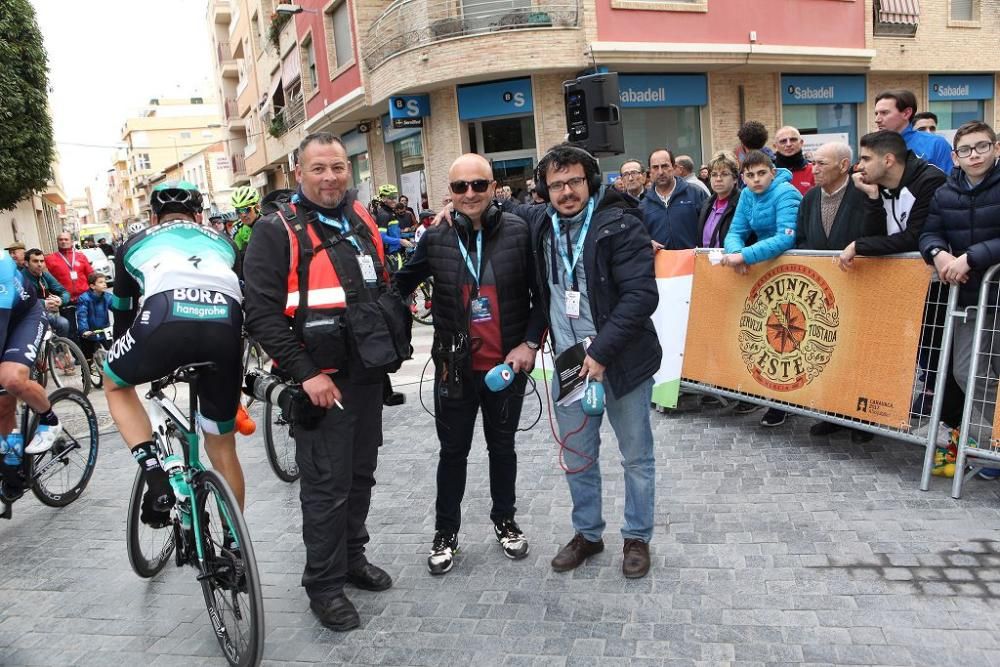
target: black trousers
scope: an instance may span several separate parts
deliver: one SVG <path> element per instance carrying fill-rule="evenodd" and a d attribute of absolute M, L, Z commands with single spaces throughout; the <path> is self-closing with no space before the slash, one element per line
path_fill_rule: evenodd
<path fill-rule="evenodd" d="M 475 371 L 466 374 L 466 383 L 462 398 L 441 398 L 439 392 L 440 372 L 435 374 L 436 424 L 440 445 L 438 470 L 435 530 L 459 532 L 461 522 L 461 504 L 465 491 L 467 476 L 467 460 L 471 447 L 477 415 L 481 409 L 483 417 L 483 429 L 488 451 L 490 491 L 492 500 L 491 521 L 514 517 L 516 510 L 515 506 L 517 463 L 515 448 L 515 435 L 520 418 L 526 381 L 524 374 L 518 374 L 511 386 L 500 392 L 491 392 L 484 383 L 485 372 Z"/>
<path fill-rule="evenodd" d="M 344 410 L 332 406 L 314 430 L 295 429 L 296 461 L 300 470 L 300 496 L 303 519 L 303 539 L 306 550 L 306 562 L 302 582 L 310 599 L 325 602 L 342 592 L 348 569 L 366 564 L 365 549 L 369 536 L 365 524 L 369 510 L 378 450 L 382 442 L 382 386 L 380 381 L 373 384 L 354 384 L 347 378 L 334 377 L 334 381 L 342 393 Z"/>

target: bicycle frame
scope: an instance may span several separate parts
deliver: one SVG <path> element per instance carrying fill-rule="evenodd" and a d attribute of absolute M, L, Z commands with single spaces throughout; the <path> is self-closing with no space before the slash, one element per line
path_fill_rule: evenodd
<path fill-rule="evenodd" d="M 196 419 L 197 409 L 197 377 L 186 377 L 189 388 L 189 411 L 186 416 L 163 392 L 164 388 L 180 380 L 176 372 L 166 378 L 153 382 L 147 397 L 151 402 L 148 410 L 154 433 L 159 434 L 164 444 L 164 459 L 160 462 L 168 473 L 176 497 L 189 499 L 186 506 L 179 503 L 175 506 L 182 516 L 181 525 L 190 525 L 193 531 L 195 550 L 201 571 L 205 570 L 205 547 L 203 543 L 200 513 L 193 511 L 195 500 L 194 476 L 206 469 L 200 458 L 199 436 Z M 178 460 L 175 452 L 168 451 L 170 439 L 166 436 L 172 426 L 182 437 L 183 461 Z M 233 523 L 225 507 L 219 504 L 218 508 L 228 527 Z M 177 458 L 176 463 L 168 461 L 172 457 Z"/>

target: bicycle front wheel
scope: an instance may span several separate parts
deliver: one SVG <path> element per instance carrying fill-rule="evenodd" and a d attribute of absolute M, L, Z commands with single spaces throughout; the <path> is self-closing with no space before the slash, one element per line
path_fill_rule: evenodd
<path fill-rule="evenodd" d="M 428 325 L 432 324 L 432 315 L 431 310 L 432 304 L 433 278 L 429 278 L 419 285 L 412 296 L 414 300 L 412 312 L 413 319 L 418 323 Z"/>
<path fill-rule="evenodd" d="M 103 385 L 103 374 L 102 370 L 104 362 L 107 356 L 106 350 L 99 345 L 94 353 L 92 361 L 89 366 L 89 376 L 92 387 L 100 389 Z"/>
<path fill-rule="evenodd" d="M 266 356 L 259 344 L 255 341 L 249 338 L 245 338 L 243 344 L 243 355 L 242 359 L 243 377 L 250 371 L 258 370 L 263 371 L 266 361 Z M 248 396 L 244 394 L 240 397 L 245 407 L 249 408 L 253 404 L 255 400 L 252 396 Z"/>
<path fill-rule="evenodd" d="M 98 422 L 93 406 L 83 393 L 76 389 L 64 387 L 49 395 L 50 403 L 63 431 L 50 450 L 32 457 L 31 464 L 32 491 L 42 503 L 55 507 L 63 507 L 75 501 L 87 486 L 95 468 L 99 442 Z M 32 412 L 25 442 L 30 442 L 38 426 L 39 414 Z"/>
<path fill-rule="evenodd" d="M 273 403 L 267 403 L 265 411 L 265 427 L 264 434 L 265 448 L 269 463 L 279 479 L 289 483 L 295 482 L 301 475 L 295 459 L 296 449 L 294 438 L 294 426 L 284 414 L 279 406 Z"/>
<path fill-rule="evenodd" d="M 213 470 L 199 472 L 195 480 L 196 508 L 201 521 L 200 536 L 204 557 L 201 583 L 210 621 L 225 656 L 231 665 L 246 666 L 258 664 L 262 656 L 265 630 L 263 602 L 256 562 L 248 530 L 234 495 L 223 479 Z"/>
<path fill-rule="evenodd" d="M 83 353 L 73 341 L 62 337 L 55 337 L 49 342 L 47 359 L 50 376 L 57 387 L 69 387 L 79 390 L 85 395 L 91 390 L 90 371 L 89 366 Z"/>
<path fill-rule="evenodd" d="M 148 578 L 155 576 L 168 563 L 175 548 L 173 524 L 158 529 L 142 523 L 140 518 L 142 498 L 146 488 L 142 469 L 137 469 L 128 510 L 126 530 L 126 539 L 128 556 L 131 567 L 138 576 Z"/>

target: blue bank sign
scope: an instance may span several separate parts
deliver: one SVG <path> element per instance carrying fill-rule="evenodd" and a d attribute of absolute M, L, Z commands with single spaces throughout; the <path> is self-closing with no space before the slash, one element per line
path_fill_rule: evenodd
<path fill-rule="evenodd" d="M 457 88 L 459 119 L 465 121 L 496 117 L 533 113 L 532 87 L 530 78 L 521 78 L 480 84 L 462 85 Z"/>
<path fill-rule="evenodd" d="M 415 127 L 421 127 L 423 123 L 423 118 L 430 116 L 430 102 L 429 95 L 394 96 L 389 98 L 389 115 L 394 128 Z"/>
<path fill-rule="evenodd" d="M 707 77 L 701 74 L 685 75 L 645 74 L 641 75 L 621 74 L 619 78 L 620 104 L 623 108 L 686 106 L 707 106 Z"/>
<path fill-rule="evenodd" d="M 993 75 L 930 75 L 929 80 L 929 101 L 976 100 L 986 100 L 994 98 L 994 84 Z"/>
<path fill-rule="evenodd" d="M 781 80 L 782 90 L 782 104 L 787 105 L 839 104 L 861 103 L 865 101 L 865 77 L 861 75 L 783 75 Z"/>

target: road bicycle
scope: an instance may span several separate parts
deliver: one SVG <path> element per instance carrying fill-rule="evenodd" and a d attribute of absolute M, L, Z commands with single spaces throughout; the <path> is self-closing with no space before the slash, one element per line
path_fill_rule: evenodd
<path fill-rule="evenodd" d="M 264 425 L 264 434 L 265 448 L 269 464 L 278 478 L 291 484 L 300 478 L 300 472 L 295 458 L 296 448 L 294 436 L 295 426 L 291 419 L 291 415 L 286 414 L 278 404 L 268 402 L 265 406 Z"/>
<path fill-rule="evenodd" d="M 93 405 L 81 391 L 69 387 L 64 387 L 51 392 L 49 400 L 62 428 L 62 432 L 49 451 L 37 455 L 25 454 L 16 469 L 3 466 L 4 473 L 0 482 L 0 518 L 11 519 L 13 503 L 28 489 L 44 504 L 53 507 L 64 507 L 77 499 L 88 485 L 96 464 L 99 444 L 99 424 Z M 26 444 L 31 442 L 39 423 L 39 415 L 22 401 L 17 423 Z M 6 391 L 0 387 L 0 395 L 6 395 Z"/>
<path fill-rule="evenodd" d="M 197 385 L 199 373 L 215 369 L 214 362 L 183 365 L 167 377 L 154 382 L 146 395 L 157 457 L 169 476 L 176 498 L 169 522 L 163 527 L 148 526 L 139 519 L 145 483 L 142 471 L 138 469 L 133 485 L 127 519 L 127 547 L 130 564 L 139 577 L 151 578 L 161 571 L 173 555 L 177 566 L 192 565 L 196 571 L 214 632 L 226 658 L 234 666 L 258 665 L 262 657 L 265 631 L 263 601 L 255 555 L 246 524 L 235 497 L 225 480 L 216 472 L 205 468 L 200 459 L 200 440 L 195 419 L 197 412 Z M 176 383 L 187 383 L 190 397 L 188 414 L 184 414 L 164 392 Z"/>
<path fill-rule="evenodd" d="M 242 377 L 245 377 L 248 372 L 255 370 L 263 371 L 266 363 L 270 360 L 259 343 L 254 340 L 244 329 L 242 333 Z M 249 408 L 255 401 L 254 396 L 249 396 L 245 394 L 241 397 L 244 407 Z"/>
<path fill-rule="evenodd" d="M 45 388 L 50 378 L 57 387 L 69 387 L 77 389 L 85 395 L 89 394 L 92 387 L 90 369 L 84 354 L 77 344 L 70 339 L 54 335 L 51 329 L 46 331 L 38 350 L 35 364 L 31 372 L 31 377 Z"/>
<path fill-rule="evenodd" d="M 413 294 L 408 296 L 407 300 L 413 320 L 418 323 L 428 325 L 432 324 L 432 317 L 431 312 L 433 288 L 433 279 L 429 277 L 418 285 Z M 402 249 L 398 252 L 386 254 L 386 265 L 389 273 L 393 274 L 404 266 L 406 262 L 415 250 L 415 246 Z"/>

